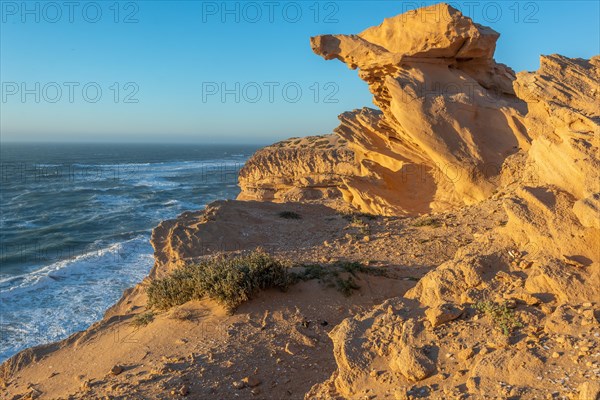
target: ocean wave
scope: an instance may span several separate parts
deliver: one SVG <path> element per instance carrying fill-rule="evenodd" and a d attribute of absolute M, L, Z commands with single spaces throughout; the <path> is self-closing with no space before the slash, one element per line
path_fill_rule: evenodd
<path fill-rule="evenodd" d="M 197 210 L 215 199 L 235 197 L 237 171 L 243 164 L 242 154 L 226 155 L 219 153 L 214 158 L 200 161 L 179 161 L 119 163 L 113 158 L 107 165 L 86 161 L 96 159 L 79 157 L 63 177 L 49 176 L 38 179 L 4 182 L 1 196 L 3 212 L 1 216 L 4 261 L 9 261 L 0 276 L 0 304 L 3 310 L 0 325 L 0 361 L 24 348 L 64 338 L 75 331 L 84 329 L 102 317 L 105 310 L 119 299 L 123 290 L 141 281 L 153 265 L 153 250 L 149 242 L 151 231 L 161 220 L 172 218 L 187 210 Z M 86 242 L 91 244 L 82 250 L 73 250 Z"/>
<path fill-rule="evenodd" d="M 81 163 L 67 164 L 72 167 L 85 168 L 96 168 L 113 169 L 123 167 L 172 167 L 214 165 L 232 165 L 241 164 L 240 160 L 232 160 L 229 158 L 214 158 L 216 159 L 198 160 L 176 161 L 155 162 L 139 163 L 122 163 L 100 164 L 96 163 L 84 164 Z M 241 155 L 233 155 L 230 157 L 236 157 L 243 158 L 248 156 Z"/>
<path fill-rule="evenodd" d="M 4 299 L 8 296 L 12 296 L 24 291 L 38 290 L 43 286 L 57 280 L 55 278 L 63 277 L 73 274 L 78 274 L 86 271 L 96 263 L 109 256 L 110 259 L 102 261 L 115 261 L 124 260 L 126 253 L 143 249 L 151 250 L 151 246 L 145 244 L 150 238 L 145 235 L 141 235 L 135 238 L 121 242 L 115 243 L 102 248 L 94 248 L 95 243 L 84 253 L 64 260 L 58 261 L 28 273 L 10 276 L 0 279 L 0 299 Z"/>
<path fill-rule="evenodd" d="M 135 207 L 139 201 L 123 194 L 95 194 L 91 197 L 91 201 L 98 204 L 103 207 L 117 208 L 121 211 L 124 209 L 129 209 Z"/>
<path fill-rule="evenodd" d="M 101 318 L 107 308 L 116 302 L 122 294 L 123 290 L 142 280 L 147 274 L 153 264 L 152 249 L 148 241 L 148 236 L 144 235 L 127 241 L 113 244 L 105 248 L 90 251 L 74 258 L 54 263 L 31 273 L 7 278 L 3 277 L 0 284 L 3 288 L 0 292 L 0 301 L 2 308 L 2 320 L 0 324 L 0 361 L 27 347 L 62 339 L 75 332 L 84 329 Z"/>

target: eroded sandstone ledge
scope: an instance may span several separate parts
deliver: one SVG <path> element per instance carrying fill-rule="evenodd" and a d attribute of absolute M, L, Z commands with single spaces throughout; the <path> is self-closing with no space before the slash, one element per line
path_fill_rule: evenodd
<path fill-rule="evenodd" d="M 380 111 L 366 108 L 345 113 L 339 116 L 341 123 L 332 135 L 345 139 L 342 143 L 330 136 L 331 147 L 321 148 L 309 142 L 298 152 L 290 140 L 262 149 L 247 165 L 240 177 L 241 199 L 284 201 L 290 199 L 342 198 L 344 203 L 364 212 L 387 215 L 415 215 L 426 212 L 447 210 L 487 198 L 501 186 L 499 178 L 503 163 L 507 157 L 520 151 L 528 153 L 527 167 L 542 175 L 539 179 L 558 186 L 582 199 L 578 206 L 581 214 L 597 206 L 598 157 L 592 153 L 598 149 L 598 56 L 588 60 L 578 60 L 556 55 L 542 57 L 538 73 L 521 73 L 518 78 L 510 68 L 492 60 L 499 33 L 472 22 L 448 5 L 437 5 L 387 19 L 379 26 L 370 28 L 358 35 L 323 35 L 311 39 L 312 50 L 326 59 L 339 59 L 353 69 L 358 68 L 360 77 L 367 82 Z M 314 179 L 313 174 L 325 173 L 330 179 Z M 306 171 L 305 164 L 320 165 L 312 172 Z M 315 191 L 320 182 L 325 184 Z"/>

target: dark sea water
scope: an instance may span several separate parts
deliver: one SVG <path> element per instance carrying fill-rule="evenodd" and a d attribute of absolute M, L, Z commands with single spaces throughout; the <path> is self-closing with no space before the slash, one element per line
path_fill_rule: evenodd
<path fill-rule="evenodd" d="M 106 309 L 118 300 L 124 290 L 143 279 L 153 264 L 152 249 L 149 243 L 151 231 L 161 220 L 173 218 L 184 211 L 201 209 L 208 203 L 218 199 L 235 198 L 239 192 L 236 175 L 243 164 L 257 148 L 250 146 L 58 144 L 3 144 L 0 152 L 0 362 L 26 347 L 62 339 L 100 319 Z"/>

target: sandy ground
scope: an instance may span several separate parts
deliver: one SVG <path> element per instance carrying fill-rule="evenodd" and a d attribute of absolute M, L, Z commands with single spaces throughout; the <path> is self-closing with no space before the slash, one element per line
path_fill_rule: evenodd
<path fill-rule="evenodd" d="M 343 319 L 367 313 L 385 300 L 403 295 L 427 273 L 455 256 L 458 251 L 469 254 L 470 248 L 483 240 L 493 249 L 511 244 L 494 233 L 507 222 L 500 200 L 493 199 L 458 211 L 415 218 L 381 217 L 344 214 L 321 205 L 227 201 L 212 203 L 206 211 L 185 213 L 176 220 L 166 221 L 156 229 L 153 238 L 158 260 L 150 276 L 162 276 L 179 264 L 222 251 L 238 252 L 254 248 L 258 244 L 277 257 L 297 262 L 328 263 L 339 260 L 357 261 L 386 271 L 386 276 L 358 275 L 360 289 L 348 298 L 317 281 L 301 282 L 285 292 L 274 290 L 262 292 L 231 315 L 211 300 L 194 301 L 156 315 L 153 321 L 142 327 L 132 327 L 131 322 L 135 316 L 146 311 L 145 282 L 126 292 L 120 302 L 108 311 L 104 319 L 87 330 L 64 341 L 24 352 L 4 365 L 3 398 L 85 399 L 166 399 L 184 397 L 195 399 L 263 398 L 268 399 L 302 399 L 310 392 L 308 398 L 337 397 L 335 388 L 327 384 L 310 393 L 312 387 L 335 377 L 336 361 L 330 333 Z M 468 396 L 471 372 L 486 371 L 480 360 L 491 353 L 498 355 L 497 366 L 502 369 L 511 357 L 533 365 L 523 377 L 550 382 L 551 389 L 575 389 L 582 381 L 599 378 L 598 326 L 575 323 L 566 337 L 545 333 L 539 322 L 556 307 L 553 303 L 522 311 L 528 324 L 518 336 L 507 339 L 496 333 L 488 322 L 469 309 L 459 320 L 427 333 L 426 341 L 437 350 L 438 370 L 426 383 L 407 386 L 400 397 L 396 392 L 399 376 L 384 365 L 369 376 L 376 380 L 365 383 L 364 392 L 351 398 L 404 398 L 406 391 L 416 398 L 486 398 Z M 511 386 L 502 382 L 502 374 L 490 366 L 488 373 L 498 373 L 498 379 L 480 383 L 505 398 L 522 398 Z M 298 213 L 302 219 L 286 219 L 279 216 L 284 210 Z M 423 312 L 417 301 L 404 300 L 409 310 Z M 573 312 L 581 314 L 586 309 L 585 304 Z"/>
<path fill-rule="evenodd" d="M 191 398 L 223 398 L 255 396 L 259 398 L 302 398 L 311 386 L 328 378 L 336 367 L 327 333 L 344 318 L 365 310 L 387 298 L 401 295 L 429 270 L 452 257 L 456 250 L 502 221 L 503 213 L 493 212 L 489 217 L 474 221 L 467 215 L 454 213 L 434 216 L 435 225 L 415 226 L 428 219 L 377 217 L 344 214 L 320 205 L 247 202 L 218 202 L 206 212 L 187 213 L 177 222 L 191 229 L 186 235 L 188 245 L 177 248 L 177 254 L 193 258 L 213 253 L 209 246 L 195 246 L 192 236 L 203 243 L 217 243 L 225 232 L 234 251 L 255 247 L 259 243 L 269 252 L 279 257 L 299 262 L 332 262 L 338 260 L 359 261 L 388 271 L 390 277 L 360 275 L 360 289 L 349 298 L 315 281 L 297 284 L 284 293 L 273 291 L 261 293 L 231 316 L 210 300 L 188 303 L 175 310 L 158 315 L 149 325 L 137 329 L 130 325 L 133 316 L 145 310 L 145 296 L 141 286 L 127 293 L 115 308 L 109 311 L 102 322 L 60 344 L 34 352 L 40 359 L 24 368 L 10 380 L 4 396 L 12 399 L 17 394 L 39 394 L 40 398 L 99 398 L 171 398 L 183 387 Z M 235 389 L 233 383 L 245 377 L 256 377 L 262 383 L 254 388 Z M 303 217 L 299 220 L 283 219 L 278 214 L 283 211 L 294 211 Z M 117 376 L 109 372 L 114 365 L 123 366 L 124 371 Z M 170 268 L 167 263 L 154 269 Z M 191 223 L 192 218 L 202 223 Z M 39 356 L 48 350 L 51 354 Z M 214 250 L 224 250 L 222 245 Z"/>

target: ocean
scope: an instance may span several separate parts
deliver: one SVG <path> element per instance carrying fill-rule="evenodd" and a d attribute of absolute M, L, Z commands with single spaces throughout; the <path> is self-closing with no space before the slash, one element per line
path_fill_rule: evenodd
<path fill-rule="evenodd" d="M 173 218 L 185 211 L 202 209 L 206 204 L 218 199 L 234 199 L 239 192 L 236 175 L 257 146 L 92 144 L 3 144 L 0 151 L 0 362 L 27 347 L 63 339 L 102 318 L 103 313 L 120 298 L 123 290 L 134 285 L 146 276 L 153 264 L 153 251 L 149 241 L 152 229 L 162 220 Z"/>

